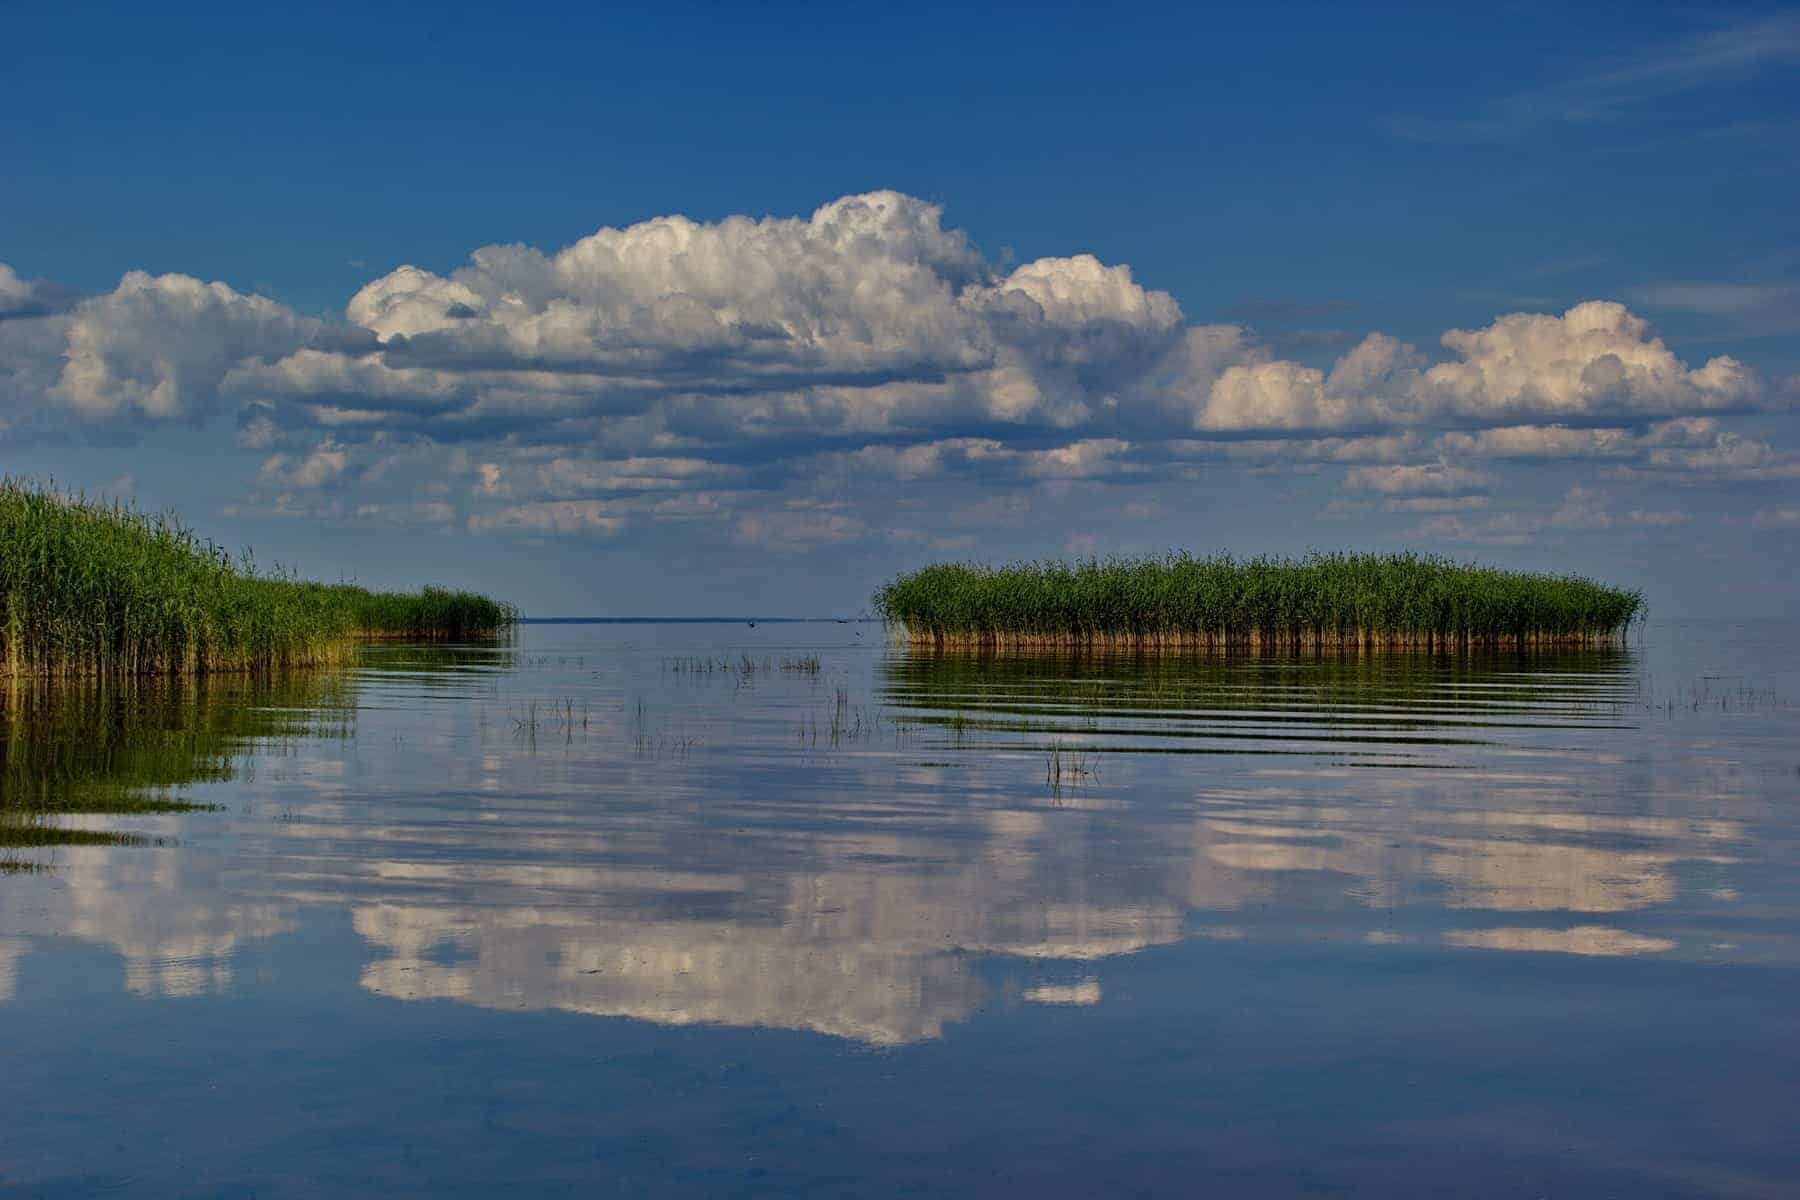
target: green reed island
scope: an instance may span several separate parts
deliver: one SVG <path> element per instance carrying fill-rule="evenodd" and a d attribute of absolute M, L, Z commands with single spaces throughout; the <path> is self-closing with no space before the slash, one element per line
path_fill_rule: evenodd
<path fill-rule="evenodd" d="M 1618 640 L 1645 608 L 1641 592 L 1605 586 L 1580 576 L 1507 571 L 1421 554 L 1312 553 L 1301 559 L 1206 557 L 1178 553 L 1159 558 L 1017 563 L 1001 566 L 957 563 L 928 565 L 887 582 L 873 597 L 876 611 L 915 643 L 940 646 L 1174 646 L 1230 649 L 1495 648 L 1598 645 Z"/>
<path fill-rule="evenodd" d="M 11 480 L 0 480 L 0 674 L 171 674 L 236 671 L 259 672 L 340 661 L 360 637 L 456 639 L 494 635 L 518 619 L 514 607 L 475 594 L 428 587 L 412 593 L 372 592 L 357 586 L 310 583 L 276 572 L 260 572 L 248 555 L 235 556 L 202 539 L 169 515 L 152 516 L 122 504 L 98 502 Z"/>

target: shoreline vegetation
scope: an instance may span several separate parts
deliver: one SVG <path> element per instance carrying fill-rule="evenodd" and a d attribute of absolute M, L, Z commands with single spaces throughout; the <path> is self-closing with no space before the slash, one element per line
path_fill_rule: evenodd
<path fill-rule="evenodd" d="M 317 583 L 258 569 L 249 553 L 234 556 L 166 514 L 152 516 L 120 502 L 96 501 L 11 479 L 0 479 L 0 675 L 172 675 L 235 672 L 260 673 L 341 662 L 360 639 L 387 637 L 439 640 L 491 637 L 512 628 L 519 616 L 515 607 L 476 594 L 428 587 L 416 592 L 374 592 L 354 585 Z"/>
<path fill-rule="evenodd" d="M 1436 651 L 1590 647 L 1616 644 L 1645 609 L 1642 592 L 1606 586 L 1581 576 L 1506 571 L 1429 555 L 1313 553 L 1303 558 L 1172 555 L 1159 558 L 1026 562 L 997 566 L 961 562 L 929 565 L 890 580 L 873 595 L 881 619 L 916 645 L 960 648 L 1163 647 L 1269 651 L 1411 649 Z"/>

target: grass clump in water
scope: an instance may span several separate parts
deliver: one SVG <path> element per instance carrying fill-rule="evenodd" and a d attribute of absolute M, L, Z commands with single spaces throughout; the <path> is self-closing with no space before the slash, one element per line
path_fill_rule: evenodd
<path fill-rule="evenodd" d="M 1301 559 L 1206 557 L 1177 553 L 1159 558 L 1016 563 L 998 567 L 968 563 L 932 564 L 888 581 L 873 597 L 879 615 L 917 643 L 941 646 L 1072 646 L 1112 644 L 1264 649 L 1415 647 L 1435 649 L 1597 645 L 1614 641 L 1644 610 L 1643 594 L 1572 575 L 1513 572 L 1422 554 L 1313 553 Z"/>
<path fill-rule="evenodd" d="M 488 636 L 507 630 L 518 619 L 514 607 L 475 594 L 429 587 L 412 593 L 382 593 L 347 584 L 327 585 L 258 570 L 249 555 L 235 556 L 198 536 L 170 515 L 152 516 L 124 504 L 95 501 L 0 478 L 0 672 L 16 675 L 171 674 L 235 671 L 262 672 L 293 666 L 320 665 L 341 659 L 357 638 L 376 635 L 441 640 Z"/>

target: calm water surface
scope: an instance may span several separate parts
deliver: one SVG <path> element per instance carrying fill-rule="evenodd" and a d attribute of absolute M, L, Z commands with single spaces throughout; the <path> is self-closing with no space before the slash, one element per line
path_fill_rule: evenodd
<path fill-rule="evenodd" d="M 1792 1196 L 1800 1193 L 1800 624 L 1655 624 L 1626 651 L 1486 660 L 930 656 L 887 647 L 876 625 L 536 625 L 506 647 L 369 646 L 353 671 L 273 683 L 0 690 L 0 1193 L 27 1195 L 613 1194 L 648 1195 Z"/>

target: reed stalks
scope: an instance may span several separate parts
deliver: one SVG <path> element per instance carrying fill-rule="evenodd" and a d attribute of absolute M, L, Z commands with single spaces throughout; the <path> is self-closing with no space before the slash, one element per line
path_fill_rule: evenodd
<path fill-rule="evenodd" d="M 470 593 L 429 587 L 411 593 L 375 592 L 352 585 L 308 582 L 278 571 L 260 571 L 249 552 L 237 556 L 200 537 L 170 514 L 150 515 L 123 503 L 98 501 L 11 479 L 0 479 L 0 675 L 162 675 L 231 672 L 264 673 L 286 667 L 324 665 L 344 659 L 359 638 L 460 639 L 493 635 L 511 627 L 518 615 L 512 606 Z"/>
<path fill-rule="evenodd" d="M 1588 646 L 1614 643 L 1644 611 L 1643 594 L 1571 575 L 1512 572 L 1421 554 L 1314 553 L 1300 559 L 1200 557 L 1177 552 L 1162 558 L 1027 562 L 999 566 L 959 563 L 930 565 L 888 581 L 873 597 L 877 613 L 914 643 L 940 647 L 1073 647 L 1113 645 L 1261 650 L 1345 650 L 1406 647 L 1436 650 Z"/>

